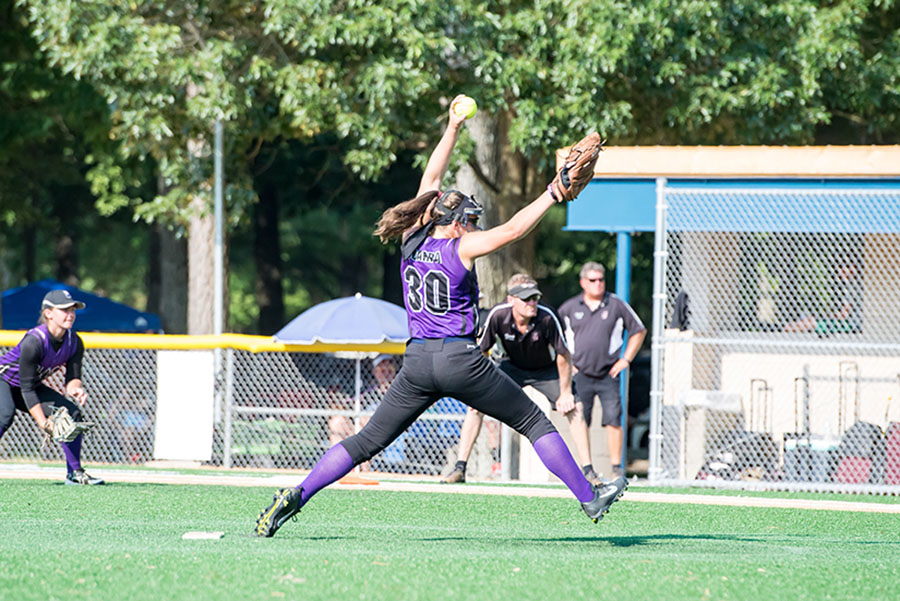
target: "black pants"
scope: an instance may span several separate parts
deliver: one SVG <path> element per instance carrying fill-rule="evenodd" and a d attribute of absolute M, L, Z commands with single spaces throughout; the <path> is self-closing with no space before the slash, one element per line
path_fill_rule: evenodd
<path fill-rule="evenodd" d="M 27 413 L 28 409 L 19 387 L 14 387 L 4 380 L 0 378 L 0 429 L 8 429 L 13 421 L 16 408 Z M 75 421 L 80 421 L 81 417 L 80 407 L 56 391 L 44 385 L 38 385 L 35 390 L 45 415 L 49 417 L 57 406 L 65 406 Z"/>
<path fill-rule="evenodd" d="M 385 448 L 405 430 L 427 409 L 441 397 L 452 397 L 508 425 L 534 443 L 540 437 L 557 431 L 544 413 L 531 401 L 518 384 L 500 370 L 483 355 L 474 341 L 463 339 L 412 341 L 407 347 L 402 367 L 372 417 L 359 433 L 341 442 L 356 464 L 366 461 Z"/>

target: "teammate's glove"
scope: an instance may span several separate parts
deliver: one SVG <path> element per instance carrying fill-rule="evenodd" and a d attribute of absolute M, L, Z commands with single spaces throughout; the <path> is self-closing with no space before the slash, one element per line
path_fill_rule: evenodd
<path fill-rule="evenodd" d="M 552 198 L 557 202 L 573 201 L 594 176 L 594 167 L 604 143 L 597 132 L 593 132 L 584 138 L 572 147 L 563 165 L 549 185 L 548 190 Z"/>
<path fill-rule="evenodd" d="M 56 442 L 71 442 L 81 434 L 88 431 L 95 426 L 92 422 L 75 422 L 65 407 L 58 407 L 46 421 L 44 428 L 47 437 L 52 439 Z"/>

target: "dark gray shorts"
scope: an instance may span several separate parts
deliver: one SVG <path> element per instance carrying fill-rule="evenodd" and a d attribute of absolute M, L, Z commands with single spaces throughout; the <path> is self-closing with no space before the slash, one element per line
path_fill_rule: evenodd
<path fill-rule="evenodd" d="M 601 425 L 606 426 L 611 425 L 616 426 L 621 424 L 621 417 L 622 413 L 620 389 L 620 380 L 609 376 L 602 378 L 595 378 L 578 372 L 573 377 L 576 398 L 583 403 L 584 414 L 587 425 L 590 426 L 592 421 L 593 399 L 595 395 L 599 397 L 602 410 L 602 420 Z"/>
<path fill-rule="evenodd" d="M 555 404 L 560 394 L 559 375 L 558 369 L 555 365 L 539 370 L 525 370 L 518 367 L 507 359 L 500 362 L 497 367 L 512 378 L 520 387 L 531 386 L 539 391 L 550 401 L 551 406 L 555 411 L 556 407 Z"/>
<path fill-rule="evenodd" d="M 525 436 L 533 443 L 542 436 L 556 431 L 549 419 L 528 397 L 514 380 L 501 371 L 483 355 L 475 342 L 467 339 L 448 339 L 409 343 L 399 372 L 372 417 L 359 433 L 341 441 L 356 464 L 366 461 L 385 448 L 406 429 L 428 408 L 440 398 L 451 397 L 501 421 Z"/>

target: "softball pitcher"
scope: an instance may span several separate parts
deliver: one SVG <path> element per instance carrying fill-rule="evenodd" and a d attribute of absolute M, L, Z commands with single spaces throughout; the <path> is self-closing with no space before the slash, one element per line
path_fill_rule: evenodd
<path fill-rule="evenodd" d="M 479 227 L 482 206 L 473 198 L 457 190 L 438 191 L 465 116 L 456 115 L 453 105 L 463 97 L 459 96 L 450 104 L 448 127 L 428 161 L 416 197 L 384 211 L 374 233 L 384 242 L 401 238 L 401 271 L 410 335 L 402 367 L 373 416 L 361 431 L 330 448 L 298 487 L 279 490 L 257 519 L 255 535 L 269 538 L 315 494 L 385 448 L 438 399 L 449 396 L 503 422 L 529 439 L 545 466 L 568 486 L 589 517 L 597 522 L 626 489 L 625 477 L 601 487 L 587 481 L 551 422 L 513 380 L 496 368 L 481 352 L 476 340 L 478 287 L 473 261 L 528 235 L 554 203 L 573 200 L 593 176 L 593 171 L 602 143 L 595 132 L 571 149 L 567 162 L 544 192 L 507 222 L 483 232 Z"/>

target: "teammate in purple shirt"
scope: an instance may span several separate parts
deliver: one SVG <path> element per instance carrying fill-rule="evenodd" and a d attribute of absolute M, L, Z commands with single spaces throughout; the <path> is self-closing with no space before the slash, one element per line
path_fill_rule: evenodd
<path fill-rule="evenodd" d="M 83 341 L 72 329 L 75 319 L 75 310 L 84 308 L 84 303 L 74 300 L 67 290 L 53 290 L 44 297 L 38 326 L 30 330 L 15 347 L 0 358 L 0 438 L 8 430 L 13 421 L 16 409 L 30 414 L 43 431 L 48 425 L 47 418 L 56 407 L 64 406 L 75 421 L 81 421 L 81 409 L 88 397 L 81 380 L 81 371 L 84 348 Z M 102 479 L 92 477 L 83 470 L 80 460 L 83 434 L 71 441 L 62 443 L 67 469 L 65 484 L 96 485 L 105 483 Z M 66 394 L 76 400 L 77 404 L 67 399 L 63 395 L 41 383 L 64 365 L 65 369 Z"/>
<path fill-rule="evenodd" d="M 384 449 L 438 399 L 449 396 L 503 422 L 529 439 L 545 466 L 568 486 L 590 519 L 599 520 L 628 485 L 624 477 L 604 485 L 592 485 L 585 477 L 551 422 L 514 381 L 497 369 L 476 344 L 478 288 L 473 261 L 526 236 L 556 202 L 547 190 L 506 222 L 483 232 L 478 225 L 483 207 L 473 198 L 457 190 L 439 191 L 464 118 L 455 114 L 452 106 L 461 99 L 460 95 L 451 102 L 448 126 L 428 161 L 416 197 L 384 211 L 374 233 L 384 242 L 401 239 L 401 274 L 411 336 L 401 368 L 372 417 L 360 431 L 330 448 L 298 487 L 278 490 L 271 504 L 257 517 L 255 535 L 270 537 L 316 493 Z"/>

